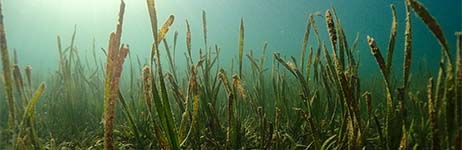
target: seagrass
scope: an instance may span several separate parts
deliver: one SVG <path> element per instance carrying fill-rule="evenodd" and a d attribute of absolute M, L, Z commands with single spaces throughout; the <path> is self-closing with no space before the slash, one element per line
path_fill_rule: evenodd
<path fill-rule="evenodd" d="M 9 131 L 8 136 L 10 136 L 14 138 L 15 134 L 15 122 L 16 118 L 15 111 L 15 101 L 13 98 L 13 82 L 11 68 L 10 69 L 11 64 L 8 49 L 4 24 L 4 18 L 3 13 L 2 2 L 0 2 L 0 52 L 2 61 L 3 75 L 4 84 L 5 90 L 5 98 L 7 102 L 8 106 L 8 129 Z"/>
<path fill-rule="evenodd" d="M 121 2 L 119 12 L 119 19 L 116 28 L 116 32 L 112 32 L 110 35 L 110 39 L 108 49 L 107 61 L 106 66 L 106 70 L 104 100 L 104 115 L 103 113 L 104 121 L 104 149 L 109 150 L 114 149 L 114 137 L 113 133 L 115 114 L 115 108 L 116 101 L 118 97 L 119 83 L 122 71 L 122 66 L 128 53 L 128 48 L 124 46 L 125 45 L 120 46 L 120 42 L 122 34 L 122 27 L 125 4 L 122 0 Z"/>
<path fill-rule="evenodd" d="M 392 65 L 393 61 L 393 56 L 395 43 L 397 31 L 397 27 L 398 23 L 397 20 L 396 9 L 395 5 L 391 4 L 390 6 L 392 13 L 392 22 L 390 31 L 390 35 L 388 47 L 387 59 L 387 63 L 388 71 L 386 72 L 391 72 Z M 406 12 L 406 17 L 409 17 L 407 13 Z M 411 20 L 409 19 L 411 18 L 407 19 L 405 20 Z M 406 23 L 407 25 L 407 22 Z"/>
<path fill-rule="evenodd" d="M 0 125 L 0 149 L 233 149 L 459 149 L 461 135 L 460 122 L 461 56 L 460 43 L 461 35 L 458 31 L 455 37 L 457 44 L 454 66 L 448 56 L 452 49 L 445 45 L 443 30 L 422 3 L 415 0 L 406 0 L 407 9 L 394 4 L 389 6 L 391 11 L 389 28 L 377 31 L 375 39 L 361 32 L 350 32 L 351 20 L 339 20 L 344 13 L 337 12 L 332 5 L 326 12 L 309 12 L 303 15 L 306 19 L 299 33 L 300 39 L 283 41 L 289 46 L 295 46 L 295 50 L 281 48 L 266 41 L 254 41 L 259 21 L 244 14 L 233 32 L 224 31 L 216 38 L 216 28 L 212 27 L 217 13 L 204 10 L 186 18 L 167 14 L 174 14 L 160 1 L 146 0 L 149 15 L 152 37 L 142 40 L 151 40 L 150 50 L 138 45 L 130 48 L 137 51 L 129 54 L 129 46 L 121 43 L 123 26 L 123 9 L 121 4 L 116 31 L 110 34 L 108 46 L 98 51 L 99 39 L 93 38 L 89 54 L 81 52 L 87 49 L 78 49 L 83 43 L 75 27 L 67 42 L 57 35 L 56 68 L 50 71 L 36 70 L 32 73 L 30 65 L 20 70 L 28 60 L 20 57 L 24 55 L 22 49 L 15 50 L 10 63 L 10 71 L 15 113 L 13 130 L 7 129 L 7 105 L 8 101 L 3 102 L 0 118 L 6 122 Z M 415 56 L 433 55 L 422 50 L 417 32 L 422 26 L 416 25 L 419 17 L 442 46 L 441 57 L 438 65 Z M 34 98 L 35 83 L 44 78 L 48 89 Z M 377 64 L 376 68 L 364 67 L 369 57 Z M 220 37 L 233 37 L 237 40 L 221 44 Z M 364 55 L 363 46 L 368 46 L 372 55 Z M 318 26 L 315 21 L 325 21 L 326 25 Z M 245 33 L 248 38 L 244 39 L 244 16 L 246 20 Z M 165 21 L 158 25 L 157 15 Z M 123 65 L 127 54 L 130 64 Z M 152 52 L 145 56 L 137 53 Z M 122 73 L 122 67 L 129 70 Z M 45 84 L 40 84 L 38 92 Z M 229 21 L 234 18 L 221 18 Z M 403 50 L 398 53 L 396 47 Z M 414 11 L 417 17 L 412 17 Z"/>

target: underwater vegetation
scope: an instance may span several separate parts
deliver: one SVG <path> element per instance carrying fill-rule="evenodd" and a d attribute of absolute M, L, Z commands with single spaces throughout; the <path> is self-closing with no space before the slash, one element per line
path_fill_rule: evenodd
<path fill-rule="evenodd" d="M 57 47 L 59 55 L 59 68 L 44 81 L 33 81 L 32 66 L 25 66 L 24 77 L 14 50 L 13 57 L 9 55 L 0 1 L 0 45 L 2 64 L 2 86 L 5 110 L 0 110 L 1 116 L 7 116 L 5 126 L 0 125 L 0 149 L 216 149 L 415 149 L 462 149 L 462 32 L 455 32 L 457 43 L 455 51 L 451 50 L 438 22 L 418 0 L 403 0 L 406 7 L 405 16 L 397 16 L 395 6 L 391 3 L 390 8 L 392 14 L 389 40 L 387 47 L 379 47 L 374 35 L 358 36 L 350 43 L 334 8 L 327 9 L 323 15 L 316 13 L 308 16 L 299 58 L 283 56 L 279 53 L 267 54 L 266 50 L 269 43 L 265 42 L 259 52 L 245 50 L 245 20 L 241 17 L 239 29 L 239 41 L 236 41 L 237 67 L 220 64 L 220 45 L 210 45 L 208 41 L 206 12 L 202 11 L 203 47 L 194 51 L 192 47 L 192 39 L 189 21 L 187 19 L 185 37 L 180 37 L 178 32 L 171 32 L 170 26 L 176 21 L 173 14 L 163 22 L 158 21 L 154 0 L 146 0 L 152 31 L 152 45 L 150 58 L 145 62 L 131 56 L 128 44 L 122 44 L 125 3 L 121 2 L 115 31 L 109 34 L 108 47 L 100 49 L 106 56 L 106 62 L 98 61 L 94 44 L 91 59 L 85 59 L 80 56 L 74 44 L 76 29 L 68 46 L 63 48 L 61 36 L 57 36 Z M 411 21 L 419 21 L 426 26 L 441 46 L 441 58 L 438 73 L 424 72 L 413 78 L 411 71 L 413 47 Z M 369 45 L 371 55 L 361 57 L 374 57 L 382 77 L 373 79 L 360 78 L 358 70 L 361 59 L 355 53 L 359 42 Z M 186 38 L 185 70 L 179 71 L 175 56 L 178 38 Z M 399 43 L 404 44 L 403 66 L 393 66 L 395 46 Z M 397 41 L 397 17 L 405 17 L 404 41 Z M 320 32 L 326 32 L 329 39 L 320 39 Z M 401 67 L 401 72 L 393 72 L 391 67 Z M 326 25 L 327 31 L 318 30 L 319 25 Z M 315 45 L 308 42 L 313 35 L 316 40 Z M 168 44 L 172 39 L 166 38 L 173 33 L 173 45 Z M 192 54 L 199 54 L 199 59 L 194 60 Z M 248 64 L 242 63 L 248 58 Z M 366 82 L 372 85 L 361 85 Z M 368 89 L 373 86 L 378 88 Z"/>

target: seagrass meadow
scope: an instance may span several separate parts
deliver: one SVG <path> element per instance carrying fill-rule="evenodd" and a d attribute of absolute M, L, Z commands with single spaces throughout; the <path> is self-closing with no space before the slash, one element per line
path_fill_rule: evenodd
<path fill-rule="evenodd" d="M 399 0 L 388 2 L 384 7 L 389 17 L 380 19 L 386 28 L 370 26 L 371 33 L 364 33 L 347 28 L 342 23 L 349 22 L 336 3 L 322 9 L 306 12 L 289 12 L 303 15 L 304 20 L 295 40 L 284 30 L 266 33 L 252 32 L 252 27 L 265 27 L 269 25 L 257 17 L 242 16 L 228 19 L 235 22 L 233 29 L 223 29 L 226 25 L 209 18 L 207 9 L 197 12 L 191 17 L 178 19 L 174 11 L 166 13 L 164 0 L 145 0 L 139 10 L 145 15 L 131 14 L 130 0 L 114 0 L 118 5 L 107 5 L 106 9 L 114 9 L 113 21 L 102 43 L 94 38 L 82 46 L 78 36 L 82 29 L 78 24 L 70 32 L 69 38 L 58 35 L 40 37 L 48 31 L 26 33 L 37 41 L 42 41 L 46 38 L 52 38 L 53 49 L 45 52 L 27 52 L 15 47 L 30 45 L 24 36 L 24 43 L 10 42 L 10 38 L 22 38 L 17 36 L 20 24 L 8 24 L 11 6 L 12 1 L 4 0 L 0 2 L 0 48 L 2 63 L 0 92 L 0 149 L 22 150 L 35 149 L 63 150 L 72 149 L 219 149 L 291 149 L 295 150 L 366 149 L 406 150 L 411 149 L 447 149 L 462 150 L 462 132 L 462 12 L 459 1 L 454 2 L 458 9 L 453 11 L 458 18 L 444 18 L 442 22 L 425 5 L 425 0 Z M 279 49 L 269 41 L 256 41 L 254 34 L 269 36 L 276 33 L 286 45 L 292 45 L 296 50 Z M 135 41 L 148 41 L 148 46 L 135 46 L 140 43 L 129 39 L 133 30 L 126 28 L 131 24 L 137 24 L 149 36 Z M 221 30 L 220 37 L 234 36 L 232 41 L 218 41 L 215 30 Z M 282 24 L 293 24 L 287 19 L 268 16 L 259 17 L 267 17 Z M 34 63 L 34 58 L 54 64 Z M 58 28 L 59 24 L 48 24 L 48 29 Z M 37 43 L 31 47 L 39 49 L 45 44 Z M 446 31 L 445 26 L 450 26 L 452 31 Z M 374 17 L 375 13 L 362 13 Z"/>

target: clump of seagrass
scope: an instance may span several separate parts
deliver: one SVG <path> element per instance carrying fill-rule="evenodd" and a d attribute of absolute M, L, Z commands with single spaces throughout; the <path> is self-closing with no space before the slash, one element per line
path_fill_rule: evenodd
<path fill-rule="evenodd" d="M 143 69 L 142 73 L 143 77 L 143 90 L 145 102 L 148 111 L 148 115 L 151 122 L 152 121 L 154 128 L 155 135 L 160 144 L 162 148 L 167 149 L 169 149 L 169 145 L 166 138 L 162 133 L 162 132 L 161 128 L 157 125 L 160 124 L 155 120 L 154 116 L 155 116 L 153 109 L 153 101 L 158 104 L 160 101 L 157 93 L 153 94 L 153 84 L 156 84 L 153 80 L 151 68 L 149 66 L 145 66 Z M 163 113 L 161 105 L 155 105 L 155 107 L 159 115 L 163 115 Z M 163 121 L 165 120 L 160 119 Z M 153 97 L 156 96 L 155 98 Z"/>
<path fill-rule="evenodd" d="M 43 93 L 45 89 L 45 84 L 42 82 L 37 89 L 30 99 L 28 104 L 23 108 L 25 109 L 23 115 L 22 119 L 19 125 L 18 137 L 16 138 L 18 139 L 16 145 L 20 145 L 24 144 L 25 146 L 25 143 L 20 143 L 20 141 L 28 141 L 27 138 L 32 138 L 30 139 L 34 147 L 32 148 L 37 149 L 42 149 L 44 148 L 40 146 L 41 144 L 37 135 L 35 127 L 35 108 L 39 99 Z M 28 131 L 29 129 L 29 135 L 22 135 L 23 133 Z"/>
<path fill-rule="evenodd" d="M 414 11 L 421 19 L 430 30 L 436 38 L 441 46 L 443 50 L 442 61 L 444 62 L 443 57 L 446 57 L 446 75 L 444 88 L 441 84 L 442 76 L 438 76 L 437 87 L 437 95 L 439 99 L 442 95 L 443 106 L 439 108 L 445 108 L 440 110 L 442 115 L 440 119 L 446 123 L 442 125 L 446 130 L 444 132 L 445 136 L 443 140 L 445 144 L 442 145 L 443 149 L 448 145 L 453 143 L 455 136 L 455 131 L 457 124 L 456 114 L 460 106 L 455 106 L 457 105 L 456 100 L 457 93 L 455 90 L 457 90 L 454 78 L 453 66 L 452 64 L 453 62 L 450 53 L 449 46 L 441 28 L 438 23 L 434 17 L 430 15 L 429 11 L 419 2 L 415 0 L 407 0 L 408 5 L 413 8 Z M 442 73 L 442 70 L 439 71 Z"/>
<path fill-rule="evenodd" d="M 386 92 L 386 120 L 385 127 L 386 147 L 389 149 L 397 148 L 397 139 L 396 137 L 401 133 L 397 132 L 393 131 L 396 130 L 396 126 L 398 129 L 401 127 L 398 123 L 397 125 L 395 115 L 394 109 L 393 100 L 391 92 L 389 77 L 388 70 L 383 57 L 373 37 L 367 36 L 367 41 L 371 50 L 372 55 L 375 57 L 376 61 L 379 66 L 383 76 Z"/>
<path fill-rule="evenodd" d="M 152 82 L 152 92 L 155 105 L 157 109 L 159 118 L 161 121 L 162 129 L 166 130 L 164 134 L 169 144 L 169 149 L 180 149 L 180 143 L 178 139 L 178 133 L 176 129 L 174 117 L 172 113 L 171 106 L 168 98 L 167 91 L 164 79 L 164 73 L 162 70 L 161 59 L 160 55 L 159 44 L 166 36 L 168 32 L 170 27 L 174 21 L 174 16 L 170 15 L 162 26 L 158 31 L 157 26 L 157 17 L 154 0 L 147 0 L 147 4 L 150 17 L 152 31 L 153 33 L 153 39 L 154 39 L 151 50 L 151 57 L 150 61 L 151 67 L 155 64 L 157 72 L 157 76 L 159 80 L 159 84 L 158 86 L 154 80 Z M 154 73 L 151 74 L 154 75 Z"/>
<path fill-rule="evenodd" d="M 184 75 L 178 74 L 175 62 L 177 40 L 181 34 L 173 33 L 173 53 L 170 53 L 169 38 L 169 31 L 175 19 L 174 15 L 168 16 L 164 24 L 158 26 L 154 0 L 147 0 L 153 37 L 150 61 L 142 62 L 138 57 L 138 66 L 130 64 L 130 86 L 128 90 L 118 88 L 122 66 L 129 50 L 120 43 L 123 10 L 121 10 L 117 31 L 111 34 L 108 51 L 102 49 L 107 56 L 104 87 L 105 110 L 104 121 L 105 149 L 290 149 L 411 149 L 431 148 L 436 149 L 460 149 L 461 128 L 461 104 L 462 74 L 461 33 L 457 31 L 457 58 L 454 67 L 450 65 L 444 39 L 436 21 L 417 0 L 406 0 L 407 10 L 403 17 L 403 41 L 404 62 L 398 78 L 393 75 L 392 66 L 397 33 L 398 18 L 395 6 L 391 5 L 392 17 L 387 56 L 383 56 L 375 40 L 368 36 L 367 41 L 373 56 L 379 67 L 382 76 L 379 80 L 366 81 L 366 85 L 360 88 L 358 70 L 359 59 L 354 60 L 355 52 L 359 39 L 358 33 L 352 45 L 348 46 L 348 39 L 334 8 L 325 11 L 325 21 L 329 43 L 322 42 L 315 20 L 324 13 L 319 12 L 308 15 L 304 36 L 301 42 L 301 57 L 299 61 L 292 57 L 285 58 L 278 53 L 274 53 L 272 68 L 265 65 L 265 53 L 268 43 L 264 42 L 261 58 L 256 58 L 252 49 L 246 54 L 249 64 L 243 62 L 244 24 L 241 18 L 239 40 L 236 46 L 237 59 L 232 60 L 228 75 L 223 68 L 230 67 L 220 65 L 219 55 L 220 49 L 218 45 L 213 46 L 207 34 L 206 12 L 202 11 L 203 46 L 191 47 L 192 30 L 186 19 L 185 45 L 185 58 L 187 62 Z M 100 72 L 104 62 L 99 64 L 95 56 L 96 70 L 90 66 L 81 65 L 74 43 L 74 33 L 70 47 L 63 48 L 58 36 L 59 70 L 51 80 L 50 91 L 61 88 L 64 92 L 43 93 L 50 100 L 44 101 L 45 105 L 39 105 L 32 91 L 31 66 L 26 67 L 24 82 L 18 66 L 11 66 L 13 97 L 22 101 L 14 101 L 17 125 L 9 131 L 17 131 L 16 135 L 8 140 L 14 139 L 15 149 L 51 149 L 82 148 L 94 143 L 92 138 L 87 135 L 99 131 L 98 123 L 90 120 L 96 127 L 95 131 L 87 131 L 80 133 L 87 141 L 80 141 L 72 136 L 70 144 L 62 143 L 70 135 L 52 131 L 49 137 L 34 133 L 34 113 L 29 112 L 37 105 L 39 109 L 58 114 L 64 103 L 72 102 L 79 105 L 70 105 L 77 110 L 91 110 L 82 115 L 100 115 L 99 109 L 95 110 L 80 107 L 93 105 L 89 104 L 80 105 L 101 95 Z M 416 82 L 423 78 L 411 78 L 411 40 L 411 10 L 416 11 L 437 38 L 443 48 L 438 79 L 424 77 L 428 82 L 427 88 Z M 62 124 L 50 123 L 49 114 L 40 113 L 37 117 L 37 129 L 52 127 L 61 127 Z M 114 116 L 115 104 L 118 99 L 125 117 L 115 131 Z M 54 117 L 75 124 L 77 118 L 60 115 Z M 168 59 L 170 72 L 162 71 L 161 59 Z M 315 45 L 309 45 L 311 29 L 315 33 Z M 142 81 L 136 81 L 134 70 L 141 70 Z M 193 63 L 194 49 L 199 53 L 199 60 Z M 376 82 L 385 83 L 385 89 L 378 89 Z M 271 76 L 268 81 L 264 72 L 271 69 Z M 91 92 L 80 90 L 80 87 L 91 87 Z M 246 65 L 250 65 L 251 71 L 246 73 Z M 38 92 L 43 91 L 44 85 L 40 84 Z M 63 99 L 62 103 L 56 103 L 55 99 Z M 404 113 L 404 103 L 409 113 Z M 0 150 L 2 147 L 4 142 L 0 140 Z M 76 56 L 66 57 L 65 53 Z M 14 64 L 18 61 L 15 53 Z M 116 139 L 111 131 L 118 134 Z M 125 91 L 128 91 L 125 99 L 123 95 Z M 426 96 L 427 100 L 418 101 Z M 393 94 L 397 87 L 398 94 Z M 160 52 L 163 47 L 166 53 Z"/>
<path fill-rule="evenodd" d="M 111 32 L 110 36 L 106 66 L 106 71 L 104 94 L 104 150 L 110 150 L 114 149 L 114 142 L 113 131 L 115 115 L 115 107 L 116 101 L 118 97 L 119 83 L 121 75 L 122 69 L 123 64 L 128 53 L 129 49 L 122 44 L 122 47 L 120 40 L 121 40 L 122 30 L 123 18 L 125 7 L 125 2 L 121 1 L 119 12 L 119 18 L 118 23 L 116 28 L 116 32 Z"/>
<path fill-rule="evenodd" d="M 228 116 L 228 123 L 226 139 L 227 147 L 230 149 L 239 149 L 241 145 L 240 140 L 240 120 L 239 115 L 236 115 L 236 108 L 239 108 L 236 93 L 237 92 L 232 90 L 236 88 L 232 88 L 230 87 L 235 87 L 233 81 L 233 86 L 231 86 L 229 82 L 225 72 L 224 69 L 220 69 L 219 74 L 218 72 L 218 77 L 221 81 L 225 90 L 226 94 L 228 98 L 228 106 L 227 110 Z"/>
<path fill-rule="evenodd" d="M 2 61 L 3 69 L 3 74 L 5 89 L 5 99 L 7 100 L 9 113 L 8 114 L 8 138 L 9 140 L 12 136 L 14 139 L 15 133 L 15 103 L 13 97 L 13 82 L 10 62 L 10 58 L 8 50 L 6 37 L 4 24 L 3 19 L 2 6 L 2 2 L 0 2 L 0 52 Z"/>
<path fill-rule="evenodd" d="M 198 81 L 197 83 L 198 69 L 202 64 L 204 59 L 200 59 L 195 65 L 191 66 L 190 76 L 189 79 L 187 89 L 188 87 L 188 99 L 186 102 L 186 110 L 184 114 L 182 115 L 189 115 L 191 122 L 189 129 L 186 135 L 180 144 L 183 148 L 188 141 L 192 143 L 197 142 L 192 140 L 194 140 L 200 139 L 198 122 L 199 118 L 199 106 L 200 108 L 199 101 L 200 96 Z M 188 101 L 192 96 L 192 116 L 189 110 Z M 185 126 L 181 126 L 182 129 L 186 131 Z M 182 119 L 182 125 L 185 125 L 185 124 Z M 198 146 L 197 144 L 196 146 L 192 146 L 197 148 Z M 181 136 L 184 133 L 180 133 Z M 197 138 L 197 139 L 193 139 L 193 138 Z"/>
<path fill-rule="evenodd" d="M 25 93 L 24 82 L 20 70 L 19 66 L 17 64 L 18 60 L 16 50 L 14 52 L 14 64 L 16 65 L 11 66 L 9 58 L 8 50 L 5 31 L 3 19 L 2 6 L 2 2 L 0 2 L 0 53 L 2 58 L 3 72 L 3 81 L 5 86 L 6 98 L 8 105 L 8 125 L 7 136 L 6 141 L 9 142 L 12 138 L 11 144 L 13 145 L 9 148 L 15 149 L 19 148 L 26 149 L 26 144 L 24 141 L 28 140 L 34 146 L 29 148 L 40 149 L 44 149 L 39 145 L 41 144 L 38 138 L 35 127 L 35 122 L 34 117 L 35 107 L 39 98 L 42 94 L 45 88 L 44 83 L 41 83 L 39 87 L 33 96 L 29 100 L 29 94 Z M 13 91 L 13 80 L 12 76 L 14 79 L 18 93 L 22 100 L 22 106 L 20 105 L 15 106 L 14 96 Z M 16 117 L 15 112 L 18 112 L 18 110 L 14 108 L 19 108 L 19 112 L 20 111 L 24 110 L 23 116 L 21 121 L 18 127 L 16 125 Z M 30 66 L 26 66 L 26 73 L 28 77 L 28 80 L 30 80 L 31 68 Z M 29 135 L 21 135 L 28 130 Z M 13 72 L 11 72 L 11 68 L 13 68 Z"/>
<path fill-rule="evenodd" d="M 344 72 L 344 51 L 350 51 L 344 47 L 348 47 L 345 38 L 344 32 L 339 20 L 336 14 L 334 9 L 332 7 L 333 15 L 331 14 L 331 10 L 326 10 L 326 23 L 330 38 L 332 46 L 333 52 L 330 57 L 324 45 L 325 58 L 330 59 L 331 56 L 334 61 L 330 63 L 331 72 L 335 79 L 338 84 L 339 95 L 343 96 L 346 112 L 348 114 L 348 118 L 345 118 L 346 124 L 347 144 L 349 149 L 358 149 L 362 144 L 362 135 L 359 112 L 357 104 L 355 97 L 353 88 L 355 88 L 355 84 L 350 84 L 355 78 L 350 78 L 349 74 Z M 340 41 L 339 46 L 340 53 L 337 54 L 336 47 L 337 41 Z M 354 67 L 352 62 L 353 62 L 351 54 L 347 53 L 350 57 L 350 68 Z M 337 28 L 336 25 L 335 27 L 333 17 L 336 17 Z M 337 34 L 337 30 L 339 34 L 339 39 L 337 39 Z M 336 56 L 340 54 L 340 58 Z"/>

